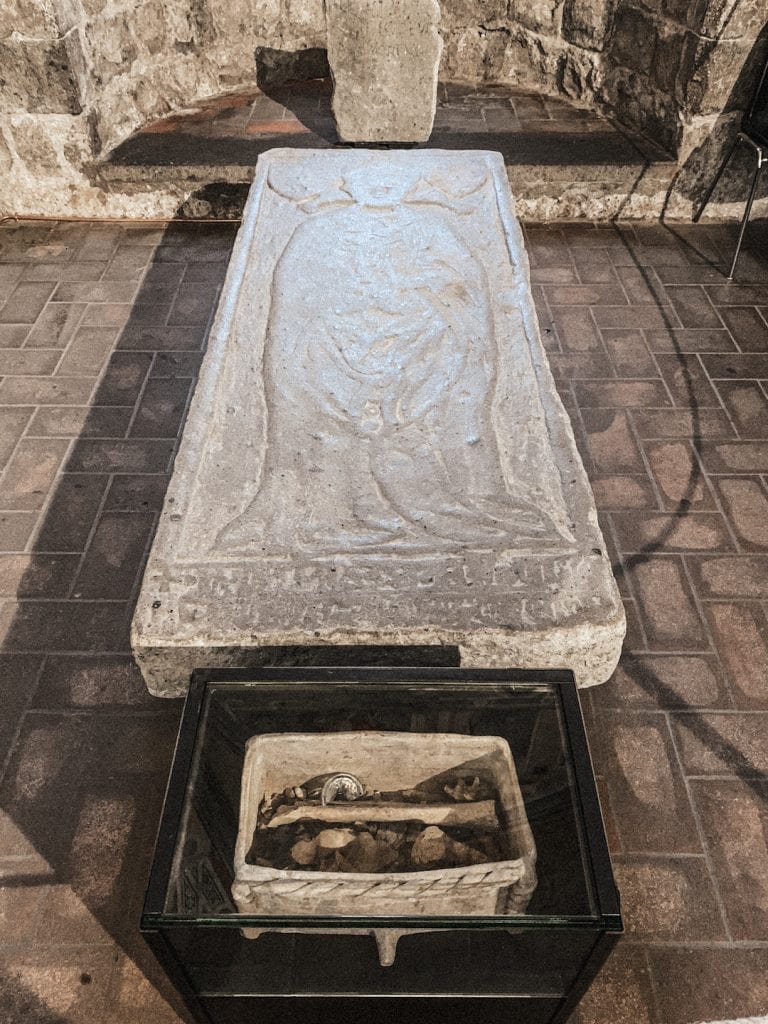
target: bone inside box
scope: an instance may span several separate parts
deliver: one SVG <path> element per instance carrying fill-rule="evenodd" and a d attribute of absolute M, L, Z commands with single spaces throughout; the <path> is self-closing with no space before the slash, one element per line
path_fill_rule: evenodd
<path fill-rule="evenodd" d="M 508 743 L 500 737 L 451 734 L 358 731 L 353 733 L 262 735 L 248 741 L 244 765 L 233 893 L 242 914 L 493 915 L 523 913 L 535 886 L 535 848 Z"/>

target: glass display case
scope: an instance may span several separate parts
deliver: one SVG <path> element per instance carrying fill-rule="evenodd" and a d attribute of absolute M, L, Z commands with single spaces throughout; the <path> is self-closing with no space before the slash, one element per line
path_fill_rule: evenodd
<path fill-rule="evenodd" d="M 184 711 L 140 927 L 197 1019 L 214 1024 L 380 1020 L 542 1024 L 566 1020 L 621 932 L 621 918 L 575 685 L 568 672 L 420 668 L 277 668 L 256 670 L 204 670 L 194 674 Z"/>

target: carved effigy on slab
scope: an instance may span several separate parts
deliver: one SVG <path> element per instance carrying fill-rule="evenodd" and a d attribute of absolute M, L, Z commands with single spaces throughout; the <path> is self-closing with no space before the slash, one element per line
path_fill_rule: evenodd
<path fill-rule="evenodd" d="M 134 619 L 133 647 L 152 692 L 181 693 L 194 666 L 249 664 L 249 653 L 260 646 L 341 643 L 459 644 L 464 664 L 571 667 L 581 684 L 601 682 L 616 666 L 624 630 L 624 616 L 596 517 L 593 499 L 542 349 L 530 292 L 526 256 L 500 155 L 481 153 L 275 150 L 260 159 Z"/>

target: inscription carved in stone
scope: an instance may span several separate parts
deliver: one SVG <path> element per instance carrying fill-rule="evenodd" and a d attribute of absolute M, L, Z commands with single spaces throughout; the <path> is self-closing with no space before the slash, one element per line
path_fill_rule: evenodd
<path fill-rule="evenodd" d="M 599 533 L 592 497 L 541 348 L 527 277 L 527 262 L 500 157 L 485 153 L 285 151 L 261 157 L 134 621 L 134 648 L 153 692 L 179 692 L 189 664 L 247 663 L 249 650 L 262 645 L 316 643 L 459 643 L 466 663 L 571 666 L 583 684 L 606 679 L 619 655 L 624 615 Z"/>

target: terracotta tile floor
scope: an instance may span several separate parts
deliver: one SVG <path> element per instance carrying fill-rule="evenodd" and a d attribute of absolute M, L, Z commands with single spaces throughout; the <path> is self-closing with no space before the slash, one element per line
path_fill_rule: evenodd
<path fill-rule="evenodd" d="M 338 143 L 331 107 L 332 86 L 329 78 L 292 82 L 258 91 L 229 94 L 196 103 L 192 108 L 143 127 L 112 152 L 108 161 L 115 165 L 253 165 L 259 153 L 277 146 L 324 148 Z M 579 108 L 563 100 L 499 85 L 476 86 L 440 83 L 434 127 L 428 145 L 440 148 L 491 148 L 502 152 L 507 162 L 538 165 L 563 162 L 565 152 L 570 163 L 638 164 L 646 160 L 669 161 L 670 157 L 654 143 L 606 120 L 593 110 Z"/>
<path fill-rule="evenodd" d="M 661 211 L 677 167 L 676 161 L 653 143 L 595 112 L 558 98 L 547 97 L 517 88 L 486 83 L 479 86 L 440 83 L 433 132 L 425 146 L 442 149 L 488 149 L 501 152 L 520 209 L 529 216 L 547 220 L 568 217 L 637 215 L 637 211 Z M 194 101 L 188 109 L 143 127 L 117 147 L 93 170 L 99 181 L 112 192 L 134 195 L 166 188 L 185 199 L 180 210 L 185 217 L 237 218 L 241 214 L 257 157 L 273 147 L 324 148 L 338 144 L 331 112 L 331 81 L 316 79 Z M 750 173 L 737 162 L 727 176 Z"/>
<path fill-rule="evenodd" d="M 528 226 L 533 282 L 544 337 L 596 494 L 630 619 L 626 653 L 613 680 L 585 695 L 584 704 L 629 932 L 577 1013 L 580 1024 L 685 1024 L 768 1012 L 768 391 L 768 222 L 751 225 L 737 285 L 723 279 L 735 232 L 732 227 Z M 234 235 L 234 227 L 24 224 L 0 226 L 0 555 L 2 666 L 0 745 L 5 760 L 0 793 L 0 1021 L 56 1024 L 176 1021 L 175 1000 L 135 931 L 180 704 L 150 699 L 129 656 L 127 625 Z"/>

